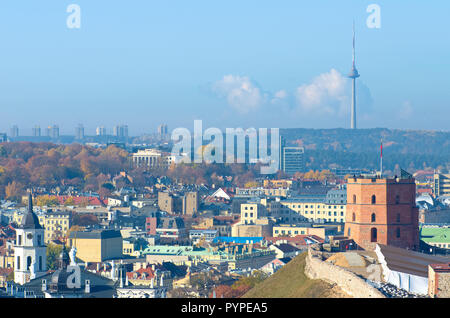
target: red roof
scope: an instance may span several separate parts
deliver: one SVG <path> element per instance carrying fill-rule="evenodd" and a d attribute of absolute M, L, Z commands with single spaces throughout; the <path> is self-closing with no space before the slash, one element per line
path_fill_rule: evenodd
<path fill-rule="evenodd" d="M 151 267 L 146 267 L 148 268 L 142 268 L 136 271 L 131 272 L 127 272 L 126 274 L 129 280 L 130 279 L 151 280 L 155 275 Z M 134 274 L 137 274 L 137 278 L 133 277 L 136 275 Z M 145 274 L 145 278 L 144 276 L 143 274 Z"/>
<path fill-rule="evenodd" d="M 450 272 L 450 263 L 446 263 L 442 264 L 430 264 L 434 271 L 439 272 Z"/>
<path fill-rule="evenodd" d="M 107 199 L 105 199 L 101 200 L 101 199 L 97 197 L 83 196 L 55 196 L 55 197 L 59 202 L 62 206 L 70 197 L 74 201 L 74 205 L 79 205 L 85 203 L 89 205 L 96 206 L 106 206 L 108 203 Z"/>

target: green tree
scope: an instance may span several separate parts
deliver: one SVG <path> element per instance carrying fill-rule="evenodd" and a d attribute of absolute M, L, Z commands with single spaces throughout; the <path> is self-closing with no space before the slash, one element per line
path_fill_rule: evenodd
<path fill-rule="evenodd" d="M 50 243 L 47 247 L 47 268 L 50 270 L 56 270 L 58 267 L 58 259 L 60 254 L 62 250 L 62 246 Z"/>

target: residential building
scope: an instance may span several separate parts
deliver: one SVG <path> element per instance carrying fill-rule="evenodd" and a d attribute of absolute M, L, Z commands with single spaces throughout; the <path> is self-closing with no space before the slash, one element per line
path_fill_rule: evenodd
<path fill-rule="evenodd" d="M 72 213 L 64 211 L 57 211 L 53 212 L 46 213 L 44 218 L 45 238 L 45 243 L 47 243 L 54 239 L 62 238 L 67 235 L 68 231 L 72 225 Z"/>

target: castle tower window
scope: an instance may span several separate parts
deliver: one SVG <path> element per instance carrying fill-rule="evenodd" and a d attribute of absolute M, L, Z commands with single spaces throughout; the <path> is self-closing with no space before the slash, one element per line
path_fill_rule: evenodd
<path fill-rule="evenodd" d="M 397 228 L 396 231 L 396 237 L 399 238 L 400 238 L 400 228 Z"/>
<path fill-rule="evenodd" d="M 400 196 L 398 195 L 396 195 L 395 202 L 397 204 L 401 203 L 400 202 Z"/>
<path fill-rule="evenodd" d="M 353 195 L 353 203 L 356 204 L 356 195 Z"/>
<path fill-rule="evenodd" d="M 375 228 L 371 228 L 371 242 L 377 242 L 377 229 Z"/>
<path fill-rule="evenodd" d="M 396 222 L 400 222 L 400 213 L 397 213 Z"/>
<path fill-rule="evenodd" d="M 371 199 L 371 203 L 374 204 L 376 204 L 376 196 L 374 195 L 372 195 Z"/>
<path fill-rule="evenodd" d="M 372 213 L 371 218 L 371 222 L 376 222 L 376 214 L 374 213 Z"/>
<path fill-rule="evenodd" d="M 352 221 L 355 222 L 356 220 L 356 216 L 354 212 L 352 215 Z"/>

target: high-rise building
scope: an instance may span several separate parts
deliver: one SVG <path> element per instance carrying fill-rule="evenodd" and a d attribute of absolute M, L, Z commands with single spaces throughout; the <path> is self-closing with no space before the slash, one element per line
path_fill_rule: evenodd
<path fill-rule="evenodd" d="M 54 140 L 55 139 L 59 138 L 59 126 L 57 125 L 53 125 L 51 128 L 51 136 Z"/>
<path fill-rule="evenodd" d="M 13 125 L 10 132 L 11 137 L 14 138 L 19 136 L 19 129 L 17 125 Z"/>
<path fill-rule="evenodd" d="M 377 244 L 389 245 L 416 250 L 419 246 L 418 210 L 415 199 L 416 191 L 415 179 L 410 176 L 406 178 L 381 178 L 375 177 L 353 177 L 348 179 L 347 188 L 347 207 L 346 212 L 345 235 L 352 239 L 359 246 L 365 249 L 374 249 Z"/>
<path fill-rule="evenodd" d="M 96 128 L 96 135 L 99 136 L 105 136 L 106 134 L 106 128 L 104 126 L 100 126 Z"/>
<path fill-rule="evenodd" d="M 32 136 L 36 137 L 40 137 L 41 135 L 41 130 L 40 126 L 36 125 L 36 126 L 32 128 Z"/>
<path fill-rule="evenodd" d="M 84 139 L 84 126 L 81 124 L 79 124 L 76 128 L 76 139 L 80 140 Z"/>
<path fill-rule="evenodd" d="M 5 133 L 0 133 L 0 143 L 5 142 L 7 142 L 7 134 Z"/>
<path fill-rule="evenodd" d="M 435 173 L 434 176 L 433 190 L 433 194 L 437 197 L 437 196 L 450 195 L 450 174 L 447 174 Z"/>
<path fill-rule="evenodd" d="M 280 170 L 288 174 L 294 174 L 297 172 L 304 172 L 304 147 L 286 147 L 284 138 L 280 136 L 280 147 L 279 145 L 280 152 L 280 156 L 279 160 L 280 166 Z"/>
<path fill-rule="evenodd" d="M 113 127 L 113 136 L 123 138 L 127 138 L 128 136 L 128 126 L 126 125 L 117 125 Z"/>
<path fill-rule="evenodd" d="M 167 138 L 168 134 L 168 128 L 167 124 L 162 124 L 158 126 L 158 135 L 161 140 L 165 140 Z"/>
<path fill-rule="evenodd" d="M 351 115 L 351 129 L 355 129 L 357 128 L 356 121 L 356 79 L 360 76 L 356 68 L 356 64 L 355 45 L 355 28 L 353 24 L 353 57 L 352 68 L 348 76 L 348 77 L 352 79 L 352 94 Z"/>

